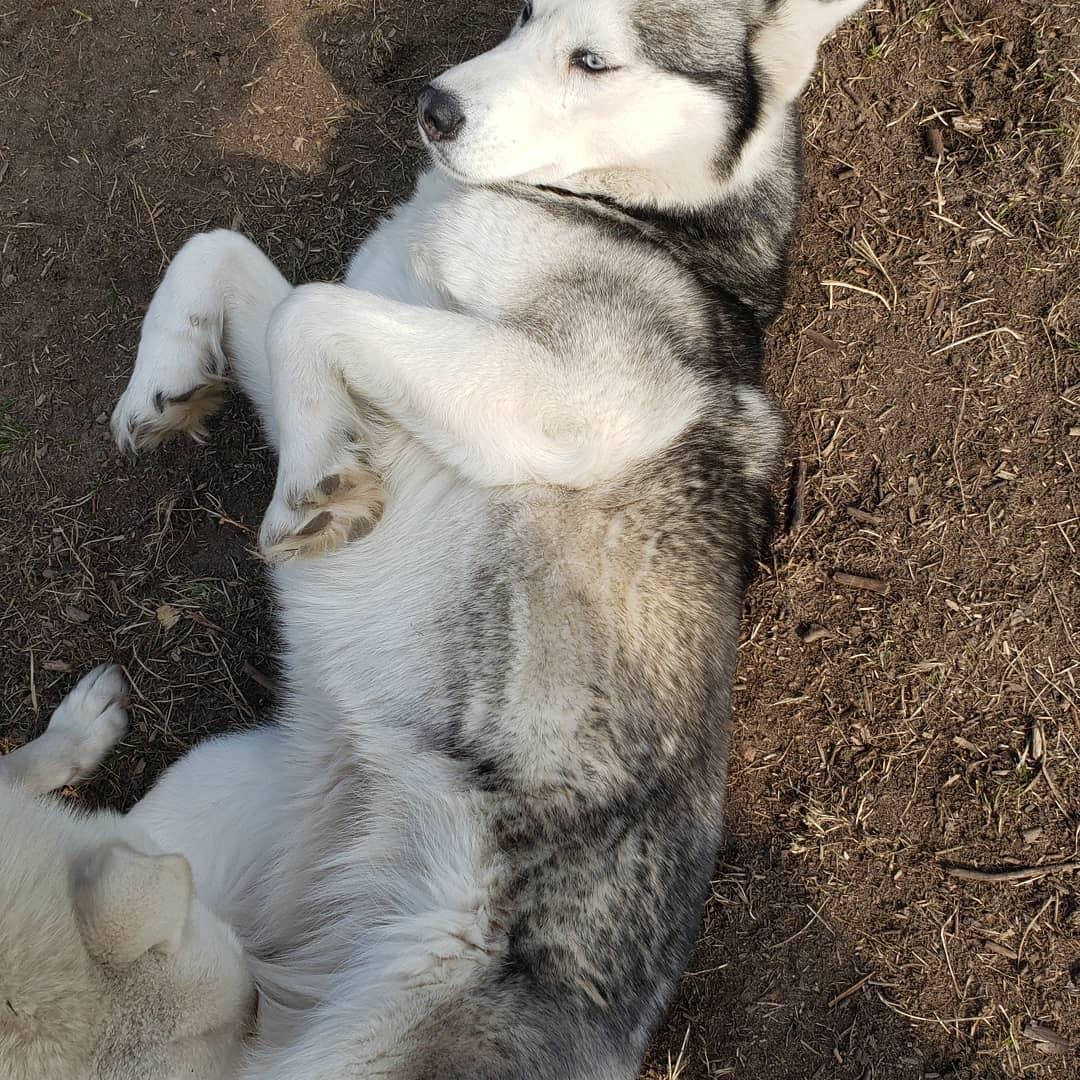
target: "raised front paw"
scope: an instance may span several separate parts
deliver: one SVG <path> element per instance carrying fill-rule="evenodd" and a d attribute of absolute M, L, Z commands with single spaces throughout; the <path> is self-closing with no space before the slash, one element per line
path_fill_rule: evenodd
<path fill-rule="evenodd" d="M 260 529 L 260 546 L 263 556 L 270 562 L 279 562 L 298 557 L 305 558 L 329 553 L 370 533 L 380 519 L 385 505 L 384 491 L 379 478 L 366 463 L 353 461 L 330 472 L 310 488 L 298 491 L 280 483 Z"/>
<path fill-rule="evenodd" d="M 42 739 L 47 740 L 50 756 L 69 773 L 66 783 L 71 783 L 93 771 L 126 732 L 128 723 L 126 710 L 128 687 L 123 672 L 118 665 L 104 664 L 84 676 L 53 713 Z"/>
<path fill-rule="evenodd" d="M 125 391 L 113 412 L 111 425 L 114 438 L 120 448 L 128 452 L 154 447 L 171 436 L 185 433 L 201 443 L 207 435 L 207 421 L 220 408 L 225 391 L 225 362 L 220 350 L 220 329 L 206 325 L 207 318 L 190 316 L 179 331 L 168 332 L 148 327 L 144 330 L 135 370 Z"/>

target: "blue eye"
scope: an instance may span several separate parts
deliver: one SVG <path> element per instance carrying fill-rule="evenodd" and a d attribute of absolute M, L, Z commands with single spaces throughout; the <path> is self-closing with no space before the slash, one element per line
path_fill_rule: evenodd
<path fill-rule="evenodd" d="M 599 55 L 581 48 L 571 55 L 570 60 L 571 65 L 587 73 L 594 74 L 612 70 Z"/>
<path fill-rule="evenodd" d="M 529 21 L 533 13 L 533 7 L 531 0 L 527 0 L 523 7 L 520 18 L 520 24 L 523 25 Z"/>

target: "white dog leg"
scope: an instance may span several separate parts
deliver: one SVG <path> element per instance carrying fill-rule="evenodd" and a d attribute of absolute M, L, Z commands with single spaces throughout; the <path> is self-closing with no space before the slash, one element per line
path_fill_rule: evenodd
<path fill-rule="evenodd" d="M 320 554 L 364 534 L 379 517 L 354 453 L 362 401 L 372 404 L 468 479 L 485 486 L 537 483 L 583 488 L 615 475 L 632 461 L 646 459 L 673 441 L 704 407 L 707 395 L 693 374 L 672 364 L 617 363 L 607 353 L 620 347 L 606 344 L 602 311 L 597 312 L 592 338 L 572 342 L 558 355 L 517 328 L 457 312 L 396 302 L 365 291 L 337 285 L 300 286 L 275 310 L 266 335 L 274 407 L 281 441 L 277 484 L 259 538 L 268 559 Z"/>
<path fill-rule="evenodd" d="M 135 450 L 153 446 L 171 435 L 185 432 L 200 441 L 206 436 L 206 421 L 221 405 L 226 377 L 231 373 L 258 410 L 268 440 L 276 446 L 277 436 L 270 405 L 270 391 L 264 347 L 266 326 L 273 309 L 292 289 L 269 259 L 239 232 L 219 230 L 192 237 L 175 256 L 154 296 L 144 321 L 135 367 L 127 387 L 112 415 L 112 431 L 122 449 Z"/>
<path fill-rule="evenodd" d="M 127 685 L 121 670 L 117 665 L 101 665 L 82 678 L 54 712 L 45 731 L 41 736 L 0 759 L 0 780 L 15 784 L 32 794 L 43 794 L 70 784 L 92 772 L 128 729 L 125 707 Z"/>

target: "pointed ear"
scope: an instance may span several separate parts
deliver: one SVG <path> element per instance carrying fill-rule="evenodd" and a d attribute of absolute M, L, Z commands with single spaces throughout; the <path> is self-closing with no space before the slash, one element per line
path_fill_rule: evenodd
<path fill-rule="evenodd" d="M 766 12 L 752 39 L 751 52 L 769 82 L 768 95 L 775 104 L 786 104 L 795 100 L 807 82 L 817 62 L 817 50 L 823 40 L 846 19 L 861 8 L 866 0 L 772 0 L 766 4 Z"/>
<path fill-rule="evenodd" d="M 75 882 L 75 903 L 85 944 L 91 955 L 102 961 L 121 965 L 131 963 L 152 949 L 171 954 L 178 948 L 189 918 L 193 890 L 191 870 L 185 858 L 179 855 L 147 856 L 119 843 L 102 846 L 89 858 Z"/>

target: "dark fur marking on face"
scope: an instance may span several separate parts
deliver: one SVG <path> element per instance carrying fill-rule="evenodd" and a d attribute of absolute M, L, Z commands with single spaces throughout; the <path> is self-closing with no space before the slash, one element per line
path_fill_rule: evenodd
<path fill-rule="evenodd" d="M 779 313 L 786 292 L 789 251 L 802 185 L 801 131 L 797 111 L 793 106 L 789 114 L 790 138 L 785 139 L 786 157 L 772 170 L 710 204 L 686 210 L 627 205 L 603 195 L 574 192 L 550 186 L 505 185 L 501 191 L 537 202 L 551 213 L 573 216 L 614 237 L 651 244 L 661 249 L 700 280 L 714 307 L 746 342 L 754 342 Z M 737 364 L 738 373 L 760 386 L 760 366 L 754 362 Z"/>
<path fill-rule="evenodd" d="M 685 78 L 716 94 L 732 110 L 734 122 L 718 162 L 721 173 L 725 174 L 734 169 L 742 149 L 759 122 L 762 109 L 761 78 L 752 56 L 748 38 L 717 41 L 719 27 L 706 8 L 696 12 L 691 6 L 670 4 L 667 0 L 639 0 L 632 18 L 642 53 L 662 70 Z"/>

